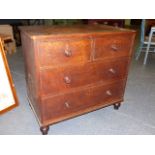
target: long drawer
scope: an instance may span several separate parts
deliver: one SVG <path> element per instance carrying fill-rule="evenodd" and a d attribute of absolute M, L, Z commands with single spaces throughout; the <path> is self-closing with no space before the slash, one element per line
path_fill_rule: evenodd
<path fill-rule="evenodd" d="M 131 55 L 131 51 L 133 36 L 132 34 L 115 34 L 111 35 L 104 35 L 104 37 L 98 38 L 95 39 L 95 46 L 94 59 L 99 59 L 112 58 L 116 58 L 125 56 L 129 56 Z"/>
<path fill-rule="evenodd" d="M 38 49 L 40 65 L 42 67 L 46 67 L 51 66 L 49 67 L 62 66 L 68 64 L 70 64 L 84 62 L 90 61 L 91 51 L 91 41 L 88 39 L 78 39 L 76 40 L 57 40 L 45 42 L 40 42 L 38 45 Z"/>
<path fill-rule="evenodd" d="M 124 91 L 125 82 L 124 81 L 120 81 L 109 85 L 97 85 L 93 87 L 84 89 L 80 90 L 82 91 L 77 91 L 58 96 L 45 99 L 42 101 L 43 113 L 43 120 L 48 120 L 58 118 L 63 116 L 64 117 L 69 114 L 72 115 L 72 113 L 75 113 L 83 109 L 85 109 L 98 105 L 106 105 L 122 100 Z"/>
<path fill-rule="evenodd" d="M 85 86 L 93 84 L 98 82 L 102 82 L 104 83 L 109 82 L 120 79 L 125 78 L 126 74 L 127 74 L 128 58 L 123 58 L 125 59 L 109 60 L 92 62 L 92 63 L 81 64 L 76 66 L 72 66 L 64 67 L 56 69 L 49 69 L 41 70 L 40 73 L 41 87 L 41 91 L 44 96 L 48 95 L 52 95 L 56 94 L 60 92 L 62 93 L 66 91 L 73 89 L 71 88 L 76 88 Z"/>

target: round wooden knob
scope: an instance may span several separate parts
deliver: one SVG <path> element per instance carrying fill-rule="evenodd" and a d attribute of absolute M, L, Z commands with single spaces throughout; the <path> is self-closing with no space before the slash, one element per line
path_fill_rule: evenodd
<path fill-rule="evenodd" d="M 109 71 L 110 73 L 115 74 L 116 72 L 116 70 L 112 68 L 110 68 Z"/>
<path fill-rule="evenodd" d="M 116 52 L 117 50 L 118 52 L 118 47 L 116 45 L 112 45 L 111 48 L 112 50 Z"/>
<path fill-rule="evenodd" d="M 109 90 L 107 90 L 106 93 L 109 97 L 110 96 L 112 95 L 112 92 Z"/>
<path fill-rule="evenodd" d="M 66 49 L 64 52 L 65 54 L 65 56 L 70 57 L 72 54 L 71 50 Z"/>
<path fill-rule="evenodd" d="M 68 108 L 70 108 L 70 106 L 68 102 L 65 102 L 65 106 Z"/>
<path fill-rule="evenodd" d="M 67 76 L 65 76 L 64 79 L 65 83 L 70 84 L 71 83 L 71 79 Z"/>

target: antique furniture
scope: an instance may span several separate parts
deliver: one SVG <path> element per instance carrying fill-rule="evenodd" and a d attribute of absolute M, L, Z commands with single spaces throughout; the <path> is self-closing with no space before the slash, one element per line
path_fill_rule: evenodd
<path fill-rule="evenodd" d="M 5 54 L 4 49 L 2 42 L 2 38 L 5 37 L 0 35 L 0 114 L 1 114 L 9 110 L 10 110 L 18 105 L 18 102 L 16 94 L 15 88 L 10 72 L 9 68 Z"/>
<path fill-rule="evenodd" d="M 12 26 L 8 25 L 0 25 L 0 34 L 6 37 L 3 37 L 2 44 L 3 42 L 5 52 L 11 54 L 15 52 L 16 52 L 16 46 L 15 39 L 14 39 Z"/>
<path fill-rule="evenodd" d="M 123 98 L 129 66 L 132 54 L 135 35 L 135 31 L 100 25 L 79 25 L 75 26 L 33 26 L 21 27 L 21 34 L 22 44 L 25 60 L 27 89 L 28 97 L 31 107 L 37 118 L 41 128 L 40 128 L 43 134 L 47 134 L 49 127 L 49 125 L 60 121 L 86 113 L 106 106 L 113 105 L 115 109 L 118 109 Z"/>

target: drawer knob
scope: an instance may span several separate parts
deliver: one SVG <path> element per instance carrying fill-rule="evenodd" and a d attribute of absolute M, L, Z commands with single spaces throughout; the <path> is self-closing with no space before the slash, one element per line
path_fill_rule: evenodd
<path fill-rule="evenodd" d="M 118 51 L 118 47 L 116 45 L 112 45 L 111 48 L 113 51 Z"/>
<path fill-rule="evenodd" d="M 64 78 L 65 83 L 70 84 L 71 83 L 71 79 L 67 76 L 65 77 Z"/>
<path fill-rule="evenodd" d="M 68 102 L 65 102 L 65 106 L 68 108 L 70 108 L 70 106 Z"/>
<path fill-rule="evenodd" d="M 106 93 L 108 96 L 112 96 L 112 94 L 110 90 L 107 90 Z"/>
<path fill-rule="evenodd" d="M 116 73 L 116 70 L 112 68 L 110 68 L 109 71 L 110 72 L 114 74 Z"/>
<path fill-rule="evenodd" d="M 65 53 L 65 56 L 70 57 L 72 54 L 71 50 L 66 49 L 64 53 Z"/>

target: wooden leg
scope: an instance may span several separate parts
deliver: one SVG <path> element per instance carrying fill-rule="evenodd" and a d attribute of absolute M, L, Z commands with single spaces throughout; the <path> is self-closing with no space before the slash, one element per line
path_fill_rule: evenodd
<path fill-rule="evenodd" d="M 118 110 L 121 104 L 122 103 L 117 103 L 115 104 L 114 105 L 114 109 L 117 110 Z"/>
<path fill-rule="evenodd" d="M 44 126 L 46 127 L 40 127 L 40 131 L 41 131 L 43 135 L 47 135 L 49 130 L 49 126 Z"/>

